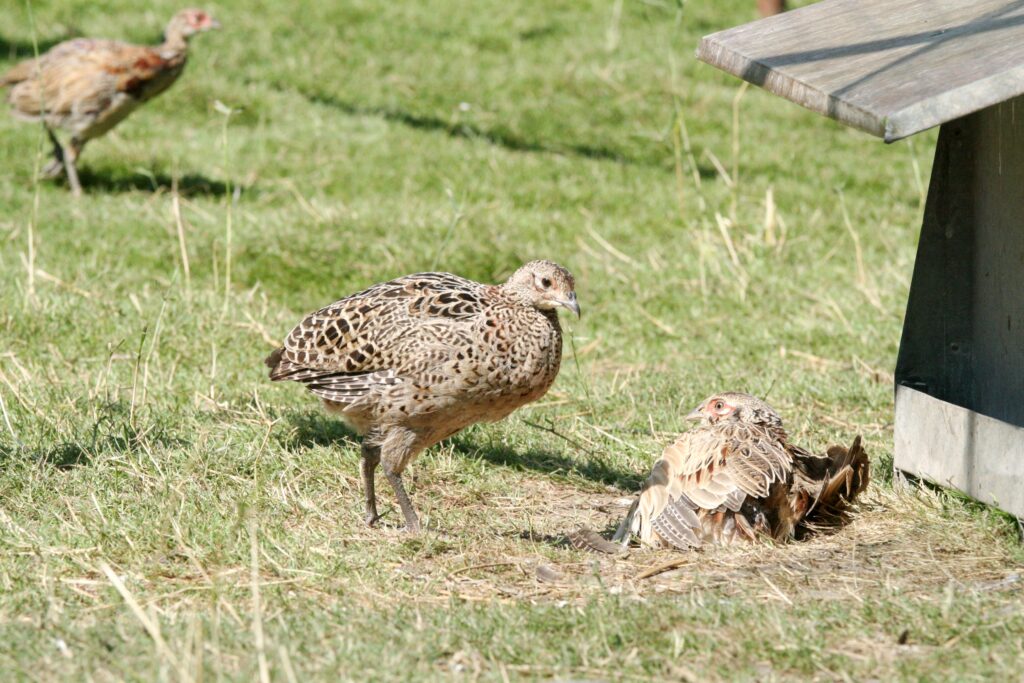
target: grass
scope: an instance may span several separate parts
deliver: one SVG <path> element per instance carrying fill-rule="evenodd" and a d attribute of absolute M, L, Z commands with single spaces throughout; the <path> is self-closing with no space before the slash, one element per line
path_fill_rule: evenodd
<path fill-rule="evenodd" d="M 887 146 L 736 82 L 691 58 L 699 36 L 753 18 L 752 2 L 537 2 L 300 2 L 223 3 L 213 8 L 226 30 L 199 38 L 182 81 L 84 152 L 81 175 L 87 195 L 75 203 L 60 185 L 33 182 L 44 136 L 35 127 L 0 118 L 0 592 L 0 667 L 6 680 L 352 680 L 585 678 L 599 680 L 1006 680 L 1018 677 L 1024 660 L 1024 615 L 1019 577 L 1024 560 L 1011 520 L 950 494 L 896 485 L 890 476 L 894 363 L 935 136 Z M 261 358 L 306 312 L 378 280 L 435 267 L 494 282 L 536 256 L 556 259 L 576 273 L 584 318 L 565 321 L 572 342 L 560 377 L 548 397 L 499 424 L 475 427 L 426 453 L 413 468 L 412 494 L 430 530 L 417 538 L 401 534 L 394 509 L 377 531 L 362 527 L 356 442 L 297 386 L 270 385 Z M 680 418 L 703 396 L 722 388 L 768 394 L 799 443 L 816 448 L 863 433 L 876 479 L 855 522 L 839 534 L 796 545 L 702 551 L 674 569 L 640 580 L 642 571 L 681 558 L 669 552 L 636 551 L 624 558 L 597 558 L 560 546 L 557 539 L 581 524 L 611 525 L 662 445 L 686 425 Z M 80 33 L 151 42 L 177 5 L 31 1 L 40 49 Z M 0 56 L 8 64 L 33 52 L 27 3 L 1 8 Z"/>

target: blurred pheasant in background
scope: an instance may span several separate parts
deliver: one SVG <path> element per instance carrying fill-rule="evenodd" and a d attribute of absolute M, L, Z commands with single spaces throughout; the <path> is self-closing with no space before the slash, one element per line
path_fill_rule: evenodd
<path fill-rule="evenodd" d="M 722 545 L 752 541 L 760 537 L 781 540 L 802 536 L 809 529 L 845 523 L 850 503 L 868 486 L 869 462 L 858 435 L 849 449 L 838 446 L 829 447 L 826 455 L 815 455 L 789 443 L 780 416 L 764 402 L 747 394 L 729 392 L 711 396 L 686 417 L 701 422 L 700 426 L 684 434 L 664 450 L 623 522 L 610 543 L 586 528 L 572 537 L 573 544 L 605 552 L 619 552 L 635 534 L 642 544 L 669 546 L 684 550 L 707 543 Z"/>
<path fill-rule="evenodd" d="M 383 283 L 343 299 L 306 317 L 266 360 L 272 381 L 299 381 L 322 400 L 328 411 L 341 417 L 363 436 L 361 469 L 365 491 L 365 522 L 372 526 L 378 519 L 373 476 L 379 463 L 396 494 L 408 530 L 417 532 L 420 523 L 402 482 L 402 471 L 420 452 L 472 424 L 500 420 L 519 407 L 545 395 L 559 371 L 562 349 L 562 335 L 556 310 L 561 307 L 580 315 L 572 275 L 560 265 L 544 260 L 526 263 L 500 285 L 485 285 L 446 273 L 418 273 Z"/>
<path fill-rule="evenodd" d="M 185 9 L 176 14 L 166 27 L 163 44 L 154 47 L 138 46 L 116 41 L 83 38 L 61 42 L 38 58 L 19 63 L 0 78 L 0 87 L 11 87 L 8 97 L 14 117 L 31 121 L 42 121 L 54 146 L 54 159 L 44 168 L 44 175 L 55 178 L 65 171 L 72 191 L 76 196 L 82 192 L 75 165 L 86 142 L 103 135 L 143 103 L 160 94 L 173 84 L 183 71 L 187 59 L 188 41 L 193 35 L 220 27 L 219 23 L 203 10 Z M 70 135 L 69 143 L 63 147 L 54 133 L 54 128 L 65 129 Z"/>

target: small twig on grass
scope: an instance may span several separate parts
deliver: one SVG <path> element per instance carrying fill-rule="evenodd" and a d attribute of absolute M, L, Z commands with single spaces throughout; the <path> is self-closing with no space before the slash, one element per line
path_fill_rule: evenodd
<path fill-rule="evenodd" d="M 734 266 L 742 271 L 743 267 L 730 234 L 729 229 L 734 223 L 717 212 L 715 218 L 724 242 L 730 257 L 730 259 Z"/>
<path fill-rule="evenodd" d="M 650 322 L 666 334 L 673 337 L 679 337 L 678 333 L 676 332 L 674 328 L 660 320 L 648 312 L 641 306 L 637 306 L 637 310 Z"/>
<path fill-rule="evenodd" d="M 723 164 L 713 152 L 709 149 L 705 149 L 703 153 L 711 163 L 719 174 L 726 186 L 731 190 L 733 186 L 733 180 Z"/>
<path fill-rule="evenodd" d="M 761 400 L 766 401 L 768 398 L 777 382 L 778 376 L 779 375 L 775 374 L 772 379 L 771 383 L 767 389 L 761 397 Z"/>
<path fill-rule="evenodd" d="M 583 424 L 591 429 L 623 446 L 639 452 L 644 452 L 644 450 L 617 437 L 605 430 L 593 424 L 589 423 L 584 420 L 580 420 Z"/>
<path fill-rule="evenodd" d="M 258 333 L 264 342 L 270 347 L 275 348 L 281 346 L 280 341 L 272 337 L 264 326 L 257 321 L 248 311 L 243 311 L 244 315 L 248 319 L 249 323 L 236 323 L 237 326 L 246 329 L 250 329 Z"/>
<path fill-rule="evenodd" d="M 765 582 L 774 592 L 777 595 L 788 605 L 792 606 L 794 604 L 789 597 L 784 594 L 766 575 L 762 574 L 761 573 L 761 577 Z"/>
<path fill-rule="evenodd" d="M 34 275 L 40 279 L 53 283 L 85 298 L 97 298 L 94 294 L 70 284 L 51 274 L 39 268 L 34 268 Z M 21 256 L 23 264 L 27 269 L 31 265 L 23 253 Z"/>
<path fill-rule="evenodd" d="M 685 565 L 690 562 L 689 558 L 685 559 L 679 559 L 649 568 L 637 574 L 633 580 L 643 580 L 680 567 Z"/>
<path fill-rule="evenodd" d="M 285 179 L 283 182 L 284 187 L 291 193 L 300 207 L 315 220 L 318 224 L 326 222 L 328 219 L 319 211 L 303 196 L 294 182 L 290 179 Z"/>
<path fill-rule="evenodd" d="M 618 260 L 630 266 L 638 266 L 638 263 L 632 258 L 613 246 L 611 243 L 598 233 L 588 224 L 586 229 L 592 238 L 609 254 Z"/>
<path fill-rule="evenodd" d="M 523 423 L 530 427 L 550 433 L 564 440 L 580 451 L 585 451 L 585 448 L 578 442 L 558 432 L 552 427 L 548 427 L 527 421 L 523 419 Z"/>

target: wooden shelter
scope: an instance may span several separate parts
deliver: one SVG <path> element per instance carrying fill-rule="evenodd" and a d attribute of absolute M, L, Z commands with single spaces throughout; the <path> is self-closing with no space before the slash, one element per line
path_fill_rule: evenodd
<path fill-rule="evenodd" d="M 698 58 L 812 110 L 892 142 L 941 124 L 896 370 L 895 467 L 965 493 L 1024 518 L 1024 0 L 824 0 L 820 3 L 704 37 L 698 50 Z"/>

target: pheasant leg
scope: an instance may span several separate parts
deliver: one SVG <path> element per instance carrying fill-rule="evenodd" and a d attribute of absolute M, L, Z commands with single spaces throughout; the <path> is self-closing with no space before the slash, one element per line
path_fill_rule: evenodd
<path fill-rule="evenodd" d="M 45 129 L 53 146 L 53 157 L 47 165 L 42 170 L 42 177 L 49 179 L 53 179 L 59 177 L 64 171 L 65 166 L 64 155 L 64 151 L 62 146 L 51 129 L 47 126 Z"/>
<path fill-rule="evenodd" d="M 80 182 L 77 173 L 76 162 L 82 146 L 77 140 L 72 139 L 69 149 L 65 151 L 64 157 L 65 165 L 65 170 L 73 196 L 81 196 L 82 190 Z"/>
<path fill-rule="evenodd" d="M 420 529 L 420 524 L 416 513 L 409 497 L 405 490 L 400 474 L 394 473 L 385 468 L 385 474 L 395 493 L 405 519 L 406 525 L 406 531 L 417 533 Z"/>
<path fill-rule="evenodd" d="M 369 526 L 373 526 L 379 518 L 376 506 L 374 473 L 380 461 L 380 454 L 379 447 L 371 447 L 363 446 L 362 453 L 361 470 L 363 481 L 365 497 L 365 523 Z"/>

